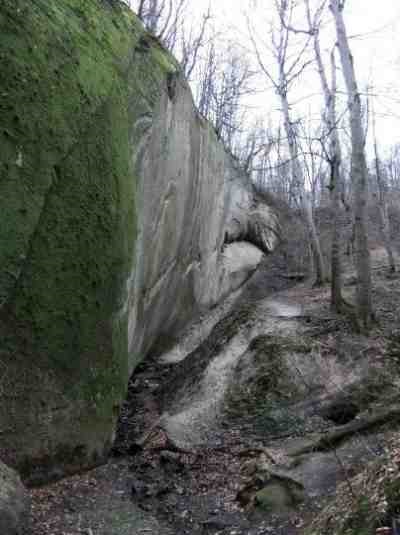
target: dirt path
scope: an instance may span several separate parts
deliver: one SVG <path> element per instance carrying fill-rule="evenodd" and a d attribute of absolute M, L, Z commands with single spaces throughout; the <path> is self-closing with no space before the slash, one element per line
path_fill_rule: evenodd
<path fill-rule="evenodd" d="M 137 506 L 132 499 L 132 489 L 133 477 L 128 460 L 119 460 L 113 459 L 106 465 L 81 475 L 74 476 L 52 485 L 37 489 L 31 491 L 33 506 L 32 514 L 33 518 L 32 535 L 142 535 L 146 534 L 163 535 L 170 535 L 174 533 L 165 523 L 164 525 L 153 515 Z"/>
<path fill-rule="evenodd" d="M 264 335 L 281 333 L 282 336 L 294 336 L 297 326 L 295 318 L 301 316 L 302 308 L 300 304 L 293 302 L 286 294 L 278 295 L 262 300 L 255 304 L 251 316 L 245 324 L 239 327 L 237 332 L 214 358 L 209 363 L 198 382 L 190 387 L 184 387 L 184 392 L 179 396 L 174 414 L 167 412 L 161 415 L 162 425 L 170 437 L 183 448 L 192 449 L 207 442 L 208 431 L 215 426 L 221 411 L 221 407 L 234 372 L 239 360 L 246 352 L 251 341 L 260 335 Z M 182 360 L 186 358 L 196 359 L 196 354 L 191 352 L 181 356 Z M 162 362 L 168 362 L 168 358 L 163 357 Z"/>

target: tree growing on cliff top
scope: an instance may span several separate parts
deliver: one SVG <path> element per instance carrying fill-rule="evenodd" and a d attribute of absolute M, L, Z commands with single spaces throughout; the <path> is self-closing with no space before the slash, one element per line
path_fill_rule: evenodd
<path fill-rule="evenodd" d="M 128 0 L 130 7 L 136 12 L 137 16 L 141 19 L 147 30 L 154 34 L 163 44 L 168 50 L 175 54 L 177 58 L 181 63 L 182 69 L 186 79 L 190 78 L 199 58 L 199 53 L 206 43 L 206 31 L 209 23 L 212 17 L 210 7 L 202 16 L 196 27 L 187 24 L 189 4 L 188 0 Z"/>
<path fill-rule="evenodd" d="M 178 37 L 179 30 L 182 24 L 182 20 L 184 12 L 187 6 L 187 0 L 129 0 L 129 5 L 137 14 L 144 24 L 147 30 L 157 36 L 167 49 L 172 51 L 176 45 Z"/>
<path fill-rule="evenodd" d="M 243 98 L 251 92 L 251 79 L 253 75 L 246 56 L 241 49 L 233 44 L 224 47 L 218 46 L 216 39 L 211 39 L 204 55 L 198 65 L 195 84 L 196 105 L 200 113 L 212 123 L 218 136 L 230 151 L 234 151 L 238 135 L 242 129 Z"/>

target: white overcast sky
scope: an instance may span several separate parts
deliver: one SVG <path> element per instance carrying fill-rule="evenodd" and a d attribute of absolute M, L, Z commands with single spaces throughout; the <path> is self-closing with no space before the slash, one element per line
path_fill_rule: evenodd
<path fill-rule="evenodd" d="M 348 34 L 358 36 L 351 40 L 351 44 L 360 90 L 364 89 L 367 83 L 373 84 L 376 96 L 375 103 L 378 136 L 384 147 L 400 141 L 400 0 L 346 0 L 344 15 Z M 250 48 L 251 44 L 249 40 L 245 13 L 248 13 L 255 28 L 255 33 L 259 38 L 268 40 L 268 20 L 271 20 L 271 0 L 198 0 L 189 0 L 194 18 L 198 12 L 207 10 L 209 3 L 214 15 L 215 26 L 232 39 L 241 42 L 243 46 Z M 319 91 L 318 79 L 311 68 L 304 77 L 301 85 L 292 96 L 292 100 L 296 100 L 298 96 L 306 96 L 305 90 L 309 93 Z M 277 109 L 276 97 L 269 93 L 258 97 L 254 102 L 255 113 L 260 116 L 272 109 Z M 319 112 L 320 101 L 316 99 L 307 99 L 297 111 L 298 115 Z M 333 26 L 328 15 L 324 44 L 327 48 L 333 46 Z M 262 89 L 264 81 L 260 78 L 258 90 Z"/>

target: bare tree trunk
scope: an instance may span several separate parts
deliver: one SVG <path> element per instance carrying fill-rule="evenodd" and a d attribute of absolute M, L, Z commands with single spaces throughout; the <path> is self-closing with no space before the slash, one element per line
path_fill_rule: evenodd
<path fill-rule="evenodd" d="M 137 16 L 138 14 L 139 19 L 143 20 L 144 15 L 145 1 L 146 0 L 140 0 L 137 11 Z"/>
<path fill-rule="evenodd" d="M 315 274 L 315 285 L 321 285 L 325 283 L 327 279 L 324 261 L 318 237 L 316 230 L 311 206 L 304 188 L 304 178 L 302 169 L 299 158 L 299 153 L 295 128 L 291 120 L 289 105 L 287 94 L 288 81 L 285 71 L 285 63 L 288 38 L 287 29 L 285 34 L 283 26 L 285 15 L 286 4 L 282 3 L 280 8 L 281 10 L 280 17 L 282 26 L 281 39 L 278 52 L 279 68 L 279 83 L 277 91 L 281 101 L 285 132 L 287 138 L 291 163 L 292 179 L 292 184 L 296 191 L 300 200 L 304 219 L 306 226 L 311 248 Z"/>
<path fill-rule="evenodd" d="M 349 45 L 343 17 L 343 2 L 338 0 L 330 0 L 330 8 L 333 14 L 335 21 L 338 44 L 343 72 L 348 94 L 349 104 L 352 148 L 352 179 L 354 187 L 355 199 L 355 240 L 356 246 L 355 259 L 358 278 L 357 293 L 357 313 L 362 326 L 368 329 L 373 318 L 371 279 L 371 268 L 370 253 L 368 245 L 367 220 L 367 169 L 365 153 L 365 142 L 362 124 L 362 114 L 360 94 L 358 90 L 353 61 Z"/>
<path fill-rule="evenodd" d="M 316 12 L 314 18 L 312 18 L 309 0 L 305 0 L 306 11 L 310 35 L 313 36 L 314 51 L 326 108 L 324 116 L 325 129 L 329 141 L 328 158 L 330 166 L 331 175 L 330 179 L 331 211 L 333 225 L 331 249 L 331 301 L 332 307 L 339 312 L 343 309 L 342 286 L 341 249 L 340 204 L 340 197 L 342 177 L 341 172 L 341 149 L 337 126 L 336 107 L 337 80 L 336 75 L 335 49 L 331 54 L 331 73 L 332 77 L 331 86 L 329 85 L 325 67 L 323 63 L 319 37 L 319 32 L 320 18 L 325 1 Z"/>
<path fill-rule="evenodd" d="M 279 93 L 284 117 L 284 126 L 289 148 L 289 153 L 291 162 L 292 180 L 292 185 L 296 190 L 301 203 L 301 207 L 310 243 L 315 273 L 315 285 L 321 285 L 325 283 L 327 278 L 323 256 L 315 226 L 311 205 L 304 189 L 304 180 L 303 171 L 299 159 L 299 154 L 295 130 L 291 121 L 288 101 L 285 89 L 286 85 L 283 68 L 281 68 L 281 80 L 280 84 L 281 90 Z"/>
<path fill-rule="evenodd" d="M 378 206 L 379 228 L 382 241 L 386 251 L 388 257 L 389 269 L 391 273 L 396 273 L 396 265 L 392 246 L 390 236 L 390 229 L 387 205 L 386 201 L 379 199 L 380 195 L 378 191 Z"/>
<path fill-rule="evenodd" d="M 306 194 L 303 194 L 302 203 L 302 207 L 306 222 L 312 254 L 315 273 L 315 279 L 314 284 L 317 286 L 324 284 L 327 280 L 325 265 L 319 239 L 317 233 L 313 216 L 312 205 Z"/>
<path fill-rule="evenodd" d="M 162 9 L 159 5 L 159 4 L 158 0 L 148 0 L 147 26 L 150 32 L 156 33 L 157 27 L 161 13 L 161 9 Z"/>
<path fill-rule="evenodd" d="M 291 120 L 288 98 L 288 92 L 291 85 L 300 75 L 308 63 L 306 60 L 302 62 L 302 57 L 307 47 L 309 39 L 298 55 L 294 57 L 288 58 L 289 34 L 293 30 L 290 24 L 296 2 L 292 0 L 274 0 L 275 8 L 280 20 L 280 24 L 277 37 L 273 32 L 271 38 L 279 74 L 278 79 L 274 78 L 269 69 L 265 64 L 251 33 L 250 38 L 253 43 L 259 65 L 263 72 L 272 83 L 281 103 L 285 131 L 287 139 L 290 159 L 290 165 L 292 181 L 290 195 L 296 190 L 297 198 L 300 202 L 312 251 L 312 255 L 316 277 L 315 285 L 320 285 L 327 281 L 327 277 L 323 257 L 318 236 L 316 230 L 312 212 L 305 188 L 304 172 L 300 163 L 300 152 L 298 148 L 298 137 L 295 125 Z"/>
<path fill-rule="evenodd" d="M 384 179 L 382 175 L 376 133 L 376 118 L 374 108 L 372 105 L 372 125 L 374 141 L 375 165 L 377 188 L 377 204 L 380 235 L 388 257 L 389 268 L 390 272 L 395 273 L 396 271 L 396 267 L 393 250 L 390 237 L 390 229 L 387 204 L 386 195 L 386 187 Z"/>
<path fill-rule="evenodd" d="M 330 155 L 331 177 L 331 182 L 330 186 L 331 192 L 331 206 L 333 221 L 333 228 L 331 250 L 331 268 L 332 272 L 331 287 L 331 303 L 333 308 L 339 312 L 343 309 L 342 284 L 341 247 L 342 236 L 341 236 L 340 213 L 340 206 L 342 177 L 341 172 L 341 150 L 337 127 L 336 108 L 336 73 L 335 50 L 333 50 L 331 55 L 332 83 L 328 109 L 328 117 L 327 124 L 330 134 L 330 144 L 329 151 Z"/>

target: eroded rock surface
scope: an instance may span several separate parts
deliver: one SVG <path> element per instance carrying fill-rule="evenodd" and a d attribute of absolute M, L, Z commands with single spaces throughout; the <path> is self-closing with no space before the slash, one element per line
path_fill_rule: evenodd
<path fill-rule="evenodd" d="M 137 252 L 129 285 L 129 347 L 131 356 L 143 354 L 161 335 L 168 343 L 190 319 L 221 300 L 243 284 L 258 266 L 264 253 L 272 251 L 278 240 L 278 225 L 275 213 L 257 199 L 248 180 L 238 168 L 236 163 L 216 138 L 213 128 L 197 114 L 194 108 L 190 88 L 177 76 L 174 80 L 174 99 L 164 90 L 155 109 L 142 141 L 140 152 L 134 152 L 134 160 L 139 178 L 138 229 Z"/>

